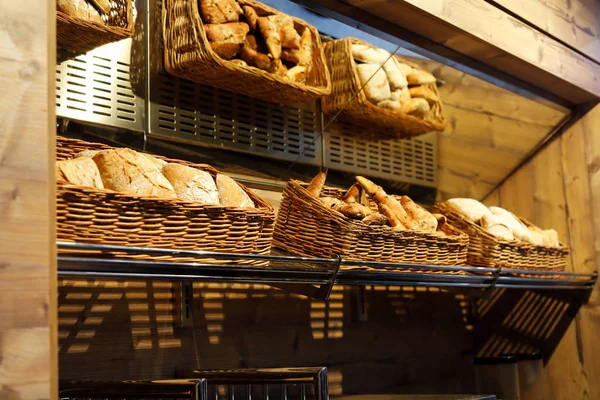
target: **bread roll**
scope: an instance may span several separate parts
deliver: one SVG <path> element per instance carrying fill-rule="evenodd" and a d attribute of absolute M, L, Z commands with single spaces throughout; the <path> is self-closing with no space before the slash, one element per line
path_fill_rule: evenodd
<path fill-rule="evenodd" d="M 108 150 L 99 152 L 93 159 L 97 166 L 105 188 L 121 192 L 167 198 L 176 198 L 176 194 L 170 182 L 166 179 L 157 166 L 145 156 L 130 149 L 124 148 L 125 149 Z"/>
<path fill-rule="evenodd" d="M 476 200 L 468 198 L 454 198 L 446 201 L 446 205 L 454 211 L 462 215 L 471 221 L 475 223 L 479 223 L 481 219 L 484 215 L 492 215 L 491 211 L 483 204 Z"/>
<path fill-rule="evenodd" d="M 179 199 L 194 201 L 206 204 L 219 204 L 219 194 L 214 181 L 210 174 L 204 171 L 183 165 L 173 163 L 169 163 L 163 169 L 163 173 L 172 185 Z"/>
<path fill-rule="evenodd" d="M 429 103 L 425 99 L 421 98 L 413 98 L 403 105 L 402 110 L 405 113 L 419 118 L 423 118 L 429 113 L 430 109 Z"/>
<path fill-rule="evenodd" d="M 554 229 L 548 229 L 550 230 L 545 230 L 541 233 L 543 233 L 543 242 L 545 246 L 554 247 L 560 247 L 560 244 L 558 234 Z"/>
<path fill-rule="evenodd" d="M 510 241 L 515 239 L 509 227 L 505 225 L 503 219 L 490 213 L 482 216 L 481 221 L 481 226 L 488 232 L 497 238 Z"/>
<path fill-rule="evenodd" d="M 377 50 L 386 56 L 387 61 L 383 64 L 383 68 L 386 73 L 390 86 L 391 90 L 396 90 L 401 89 L 407 87 L 408 83 L 406 78 L 404 74 L 400 68 L 399 63 L 396 58 L 386 51 L 381 49 Z"/>
<path fill-rule="evenodd" d="M 93 5 L 89 3 L 85 0 L 57 0 L 57 10 L 74 18 L 96 23 L 100 24 L 104 24 L 100 13 Z"/>
<path fill-rule="evenodd" d="M 98 168 L 92 159 L 88 157 L 82 157 L 74 159 L 56 162 L 56 168 L 57 180 L 65 181 L 74 185 L 92 187 L 100 189 L 104 189 L 104 188 Z"/>
<path fill-rule="evenodd" d="M 405 210 L 411 219 L 411 229 L 424 231 L 429 232 L 435 232 L 438 226 L 437 219 L 430 213 L 415 203 L 407 196 L 401 196 L 400 202 L 402 206 Z"/>
<path fill-rule="evenodd" d="M 200 12 L 204 23 L 209 24 L 221 24 L 229 22 L 238 22 L 240 13 L 239 5 L 235 1 L 225 0 L 199 0 L 200 6 Z"/>
<path fill-rule="evenodd" d="M 352 55 L 355 60 L 365 63 L 380 65 L 384 64 L 389 56 L 389 53 L 385 52 L 384 50 L 380 51 L 370 46 L 359 44 L 352 44 L 351 49 Z"/>
<path fill-rule="evenodd" d="M 258 15 L 254 9 L 250 6 L 244 6 L 243 9 L 244 15 L 249 26 L 251 31 L 255 32 L 257 28 L 258 19 Z"/>
<path fill-rule="evenodd" d="M 411 99 L 411 96 L 408 87 L 404 87 L 406 88 L 396 90 L 391 92 L 391 101 L 393 101 L 397 102 L 403 107 L 409 103 Z"/>
<path fill-rule="evenodd" d="M 390 87 L 385 72 L 379 65 L 373 64 L 358 64 L 357 68 L 361 84 L 364 89 L 365 94 L 368 100 L 376 104 L 382 101 L 390 99 L 391 95 Z"/>
<path fill-rule="evenodd" d="M 273 21 L 267 17 L 259 17 L 257 23 L 260 31 L 265 41 L 270 54 L 275 60 L 281 58 L 282 47 L 281 46 L 281 37 L 279 29 Z"/>
<path fill-rule="evenodd" d="M 408 75 L 406 77 L 409 85 L 419 85 L 432 84 L 437 82 L 435 76 L 428 72 L 418 69 L 413 69 L 411 73 Z"/>
<path fill-rule="evenodd" d="M 312 36 L 309 28 L 305 28 L 302 34 L 300 41 L 300 48 L 296 50 L 292 49 L 283 49 L 281 54 L 281 58 L 287 61 L 295 63 L 302 66 L 308 66 L 312 65 Z"/>
<path fill-rule="evenodd" d="M 519 240 L 527 242 L 531 242 L 531 236 L 529 231 L 525 225 L 512 213 L 500 207 L 492 206 L 488 208 L 492 213 L 502 219 L 504 224 L 510 229 L 514 237 Z"/>
<path fill-rule="evenodd" d="M 412 98 L 422 98 L 426 100 L 431 106 L 440 100 L 439 99 L 435 92 L 426 86 L 421 85 L 419 86 L 409 87 L 409 92 Z"/>
<path fill-rule="evenodd" d="M 532 226 L 528 227 L 528 228 L 530 236 L 530 243 L 537 246 L 543 246 L 544 244 L 544 235 L 541 229 L 540 229 L 536 227 L 530 227 Z"/>
<path fill-rule="evenodd" d="M 396 111 L 401 111 L 403 107 L 401 103 L 397 101 L 389 100 L 384 100 L 377 103 L 378 108 L 379 107 L 388 109 Z"/>
<path fill-rule="evenodd" d="M 408 77 L 408 75 L 412 74 L 414 70 L 413 67 L 412 67 L 407 64 L 400 62 L 399 63 L 399 67 L 405 76 L 406 77 Z"/>
<path fill-rule="evenodd" d="M 253 202 L 245 191 L 231 178 L 225 175 L 217 174 L 216 183 L 219 195 L 220 204 L 225 206 L 245 208 L 251 207 L 255 207 Z"/>

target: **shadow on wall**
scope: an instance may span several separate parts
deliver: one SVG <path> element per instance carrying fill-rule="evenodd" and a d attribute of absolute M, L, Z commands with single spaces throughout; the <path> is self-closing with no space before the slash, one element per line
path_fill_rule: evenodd
<path fill-rule="evenodd" d="M 329 302 L 309 299 L 263 285 L 203 283 L 194 285 L 193 328 L 177 328 L 173 326 L 173 286 L 166 282 L 69 281 L 61 281 L 59 293 L 60 372 L 63 379 L 152 379 L 173 377 L 177 371 L 199 369 L 304 366 L 325 366 L 329 367 L 330 394 L 420 392 L 455 393 L 473 390 L 471 357 L 474 353 L 472 331 L 467 319 L 469 301 L 466 296 L 436 289 L 368 286 L 364 289 L 367 321 L 357 319 L 355 290 L 347 287 L 335 287 Z"/>

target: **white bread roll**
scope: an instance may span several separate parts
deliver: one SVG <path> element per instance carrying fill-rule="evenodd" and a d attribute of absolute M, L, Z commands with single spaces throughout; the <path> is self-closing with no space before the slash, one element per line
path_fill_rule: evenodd
<path fill-rule="evenodd" d="M 390 99 L 391 93 L 386 73 L 378 64 L 359 64 L 357 68 L 361 84 L 364 88 L 365 94 L 368 100 L 376 104 L 382 101 Z"/>
<path fill-rule="evenodd" d="M 351 47 L 352 54 L 354 59 L 361 62 L 373 64 L 380 65 L 384 64 L 386 60 L 389 55 L 387 56 L 381 52 L 374 48 L 370 46 L 359 44 L 352 44 Z"/>
<path fill-rule="evenodd" d="M 501 239 L 508 240 L 514 240 L 514 237 L 509 227 L 504 224 L 504 219 L 495 215 L 491 214 L 484 214 L 481 219 L 481 226 L 488 232 L 494 236 Z"/>
<path fill-rule="evenodd" d="M 205 204 L 219 204 L 219 194 L 215 183 L 211 175 L 204 171 L 183 165 L 173 163 L 169 163 L 162 169 L 163 173 L 172 185 L 179 199 L 199 202 Z"/>
<path fill-rule="evenodd" d="M 492 215 L 491 211 L 483 204 L 476 200 L 468 198 L 455 198 L 446 201 L 446 204 L 453 210 L 464 216 L 472 222 L 479 223 L 481 219 L 484 215 Z"/>
<path fill-rule="evenodd" d="M 505 224 L 511 231 L 514 237 L 520 240 L 531 243 L 531 236 L 529 231 L 525 225 L 512 213 L 500 207 L 492 206 L 488 208 L 493 214 L 499 217 L 503 220 Z"/>

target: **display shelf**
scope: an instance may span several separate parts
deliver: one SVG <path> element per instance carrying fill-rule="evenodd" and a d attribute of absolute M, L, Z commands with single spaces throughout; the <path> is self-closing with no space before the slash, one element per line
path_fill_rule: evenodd
<path fill-rule="evenodd" d="M 519 270 L 515 269 L 454 266 L 421 265 L 350 260 L 339 258 L 318 258 L 283 255 L 262 255 L 164 249 L 63 242 L 59 242 L 58 270 L 61 277 L 168 280 L 175 281 L 204 281 L 258 283 L 276 285 L 305 285 L 315 290 L 303 290 L 310 297 L 328 299 L 333 285 L 371 285 L 436 287 L 441 288 L 490 289 L 494 288 L 574 290 L 588 292 L 594 287 L 598 273 L 584 274 L 564 272 Z M 178 257 L 198 260 L 185 262 L 133 259 L 136 255 L 159 257 Z M 268 261 L 269 267 L 242 265 L 242 261 L 258 261 Z M 228 261 L 228 265 L 201 262 L 207 258 Z M 240 264 L 231 265 L 231 261 L 240 261 Z"/>

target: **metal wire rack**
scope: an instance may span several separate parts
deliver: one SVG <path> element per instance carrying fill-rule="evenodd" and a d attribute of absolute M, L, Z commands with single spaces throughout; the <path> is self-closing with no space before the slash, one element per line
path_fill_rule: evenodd
<path fill-rule="evenodd" d="M 597 280 L 597 273 L 587 274 L 564 272 L 522 270 L 503 268 L 490 268 L 463 266 L 422 265 L 350 260 L 341 258 L 318 258 L 276 255 L 239 254 L 106 245 L 65 242 L 59 242 L 58 272 L 61 277 L 143 279 L 182 281 L 205 281 L 262 283 L 274 285 L 302 285 L 304 289 L 300 291 L 310 297 L 328 300 L 333 285 L 367 285 L 445 287 L 487 289 L 498 288 L 533 289 L 562 289 L 583 291 L 589 293 Z M 223 265 L 202 263 L 207 258 L 231 261 L 260 260 L 270 262 L 268 267 L 257 267 L 242 265 Z M 193 258 L 194 262 L 149 261 L 122 257 L 123 253 L 128 256 L 137 255 L 167 256 Z"/>
<path fill-rule="evenodd" d="M 206 400 L 206 380 L 202 378 L 195 379 L 162 380 L 150 381 L 113 381 L 107 382 L 93 381 L 61 382 L 59 390 L 59 400 L 168 400 Z"/>

